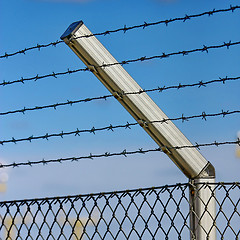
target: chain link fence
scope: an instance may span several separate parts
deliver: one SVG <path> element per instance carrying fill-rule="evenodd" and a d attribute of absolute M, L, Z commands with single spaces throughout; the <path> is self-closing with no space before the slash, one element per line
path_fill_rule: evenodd
<path fill-rule="evenodd" d="M 2 240 L 29 239 L 35 240 L 40 239 L 44 240 L 61 239 L 133 239 L 166 239 L 164 240 L 182 239 L 186 240 L 193 237 L 190 227 L 190 214 L 191 204 L 189 201 L 189 192 L 192 187 L 189 183 L 167 186 L 94 194 L 26 200 L 0 202 L 0 217 L 1 221 L 0 232 L 0 236 Z M 211 186 L 216 195 L 212 195 L 216 200 L 216 215 L 214 219 L 217 235 L 217 239 L 239 239 L 240 231 L 240 183 L 217 183 Z M 209 188 L 209 183 L 205 183 L 196 189 Z M 207 204 L 205 210 L 207 213 Z"/>

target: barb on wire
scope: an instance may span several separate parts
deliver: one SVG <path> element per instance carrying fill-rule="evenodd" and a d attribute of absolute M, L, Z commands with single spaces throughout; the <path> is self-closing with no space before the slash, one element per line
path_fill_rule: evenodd
<path fill-rule="evenodd" d="M 210 49 L 217 49 L 225 47 L 229 50 L 230 46 L 239 45 L 240 41 L 234 42 L 229 41 L 219 45 L 213 45 L 209 46 L 203 45 L 203 47 L 189 50 L 185 50 L 176 52 L 168 53 L 162 53 L 161 55 L 157 55 L 148 57 L 145 56 L 134 59 L 126 60 L 119 62 L 107 64 L 103 64 L 95 68 L 101 68 L 110 67 L 116 65 L 125 65 L 131 63 L 147 61 L 155 59 L 164 59 L 169 57 L 172 56 L 180 55 L 185 56 L 192 53 L 199 52 L 204 52 L 208 53 Z M 52 77 L 56 78 L 58 76 L 63 75 L 70 74 L 83 71 L 90 71 L 90 69 L 86 68 L 79 69 L 71 70 L 68 69 L 67 71 L 57 73 L 53 72 L 49 74 L 43 75 L 37 75 L 32 77 L 26 78 L 21 77 L 23 78 L 17 80 L 9 81 L 5 81 L 5 80 L 0 83 L 0 86 L 4 86 L 9 85 L 15 83 L 23 83 L 26 81 L 37 81 L 37 80 L 45 78 Z"/>
<path fill-rule="evenodd" d="M 206 81 L 207 82 L 200 81 L 195 83 L 189 84 L 182 84 L 180 83 L 176 85 L 166 86 L 149 89 L 140 90 L 137 92 L 135 92 L 123 93 L 123 97 L 125 95 L 140 94 L 150 92 L 161 92 L 166 90 L 175 89 L 180 89 L 188 87 L 205 87 L 209 84 L 216 83 L 221 83 L 225 84 L 228 81 L 233 81 L 240 80 L 240 76 L 236 77 L 229 77 L 225 76 L 227 77 Z M 0 112 L 0 116 L 9 115 L 7 114 L 21 113 L 25 114 L 25 112 L 29 111 L 40 110 L 44 109 L 51 108 L 55 110 L 60 106 L 70 105 L 71 106 L 74 104 L 81 103 L 85 103 L 90 102 L 96 100 L 106 100 L 113 97 L 113 95 L 105 95 L 103 96 L 94 97 L 76 100 L 68 100 L 65 102 L 57 103 L 48 105 L 31 107 L 23 107 L 22 109 L 12 110 L 4 112 Z"/>
<path fill-rule="evenodd" d="M 32 142 L 32 140 L 44 139 L 49 140 L 49 138 L 54 137 L 59 137 L 63 138 L 63 136 L 72 135 L 76 136 L 80 136 L 81 133 L 91 133 L 96 134 L 96 132 L 103 131 L 110 131 L 108 130 L 114 131 L 114 130 L 119 128 L 126 129 L 131 129 L 132 126 L 135 126 L 139 124 L 137 123 L 128 123 L 124 124 L 118 125 L 113 125 L 111 124 L 108 126 L 103 127 L 99 128 L 93 127 L 90 129 L 84 129 L 80 130 L 77 128 L 76 130 L 68 132 L 53 133 L 49 134 L 47 133 L 44 135 L 39 136 L 35 136 L 31 135 L 30 137 L 16 139 L 16 138 L 12 137 L 12 139 L 6 140 L 0 140 L 0 144 L 3 145 L 7 143 L 16 143 L 25 141 Z M 180 120 L 183 122 L 196 118 L 201 118 L 201 119 L 206 121 L 208 117 L 215 117 L 220 116 L 224 117 L 228 115 L 236 114 L 240 114 L 240 110 L 229 111 L 229 110 L 226 111 L 222 110 L 221 112 L 208 114 L 205 112 L 200 113 L 202 114 L 189 116 L 184 116 L 184 114 L 180 117 L 164 119 L 156 121 L 145 122 L 148 124 L 161 123 L 166 123 L 169 121 L 176 121 Z"/>
<path fill-rule="evenodd" d="M 125 24 L 123 28 L 119 28 L 114 30 L 107 30 L 103 32 L 97 33 L 91 35 L 87 35 L 80 38 L 84 38 L 94 36 L 101 36 L 101 35 L 105 36 L 114 33 L 122 31 L 122 32 L 126 33 L 127 31 L 139 28 L 144 29 L 148 27 L 156 25 L 163 24 L 167 27 L 169 23 L 177 22 L 175 21 L 181 21 L 185 22 L 188 20 L 206 15 L 208 16 L 212 16 L 217 13 L 230 12 L 234 12 L 234 10 L 236 10 L 240 8 L 240 6 L 236 5 L 237 6 L 231 6 L 230 4 L 230 7 L 225 9 L 219 9 L 217 10 L 215 9 L 197 14 L 187 15 L 183 17 L 172 18 L 155 22 L 148 22 L 150 23 L 144 22 L 143 24 L 127 27 Z M 62 40 L 60 41 L 56 41 L 45 44 L 38 44 L 35 46 L 30 47 L 11 53 L 5 53 L 4 55 L 0 55 L 0 58 L 6 58 L 20 54 L 27 54 L 25 53 L 31 50 L 38 49 L 39 51 L 43 48 L 46 48 L 52 46 L 56 47 L 59 44 L 63 42 Z"/>
<path fill-rule="evenodd" d="M 141 148 L 137 150 L 133 151 L 127 151 L 125 148 L 123 151 L 119 152 L 115 152 L 113 153 L 107 152 L 100 154 L 94 154 L 90 153 L 90 154 L 86 156 L 72 157 L 55 159 L 51 159 L 47 160 L 43 159 L 38 161 L 32 161 L 22 162 L 16 163 L 16 162 L 8 164 L 2 164 L 1 163 L 0 168 L 14 167 L 13 168 L 21 166 L 31 166 L 40 164 L 45 165 L 49 164 L 50 163 L 55 163 L 72 162 L 86 159 L 91 160 L 95 159 L 96 158 L 110 157 L 117 156 L 122 156 L 126 157 L 129 155 L 139 154 L 143 154 L 153 152 L 163 152 L 160 147 L 159 148 L 144 150 Z M 238 141 L 231 141 L 219 142 L 215 141 L 211 143 L 206 143 L 200 144 L 196 143 L 195 145 L 183 146 L 177 146 L 169 148 L 170 149 L 175 149 L 192 148 L 196 148 L 200 149 L 200 147 L 216 146 L 237 144 L 240 145 L 240 139 L 236 140 Z"/>

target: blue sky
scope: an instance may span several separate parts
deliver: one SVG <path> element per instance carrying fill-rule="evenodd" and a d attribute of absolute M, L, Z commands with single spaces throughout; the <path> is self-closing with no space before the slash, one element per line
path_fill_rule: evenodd
<path fill-rule="evenodd" d="M 76 1 L 10 0 L 0 0 L 1 14 L 0 56 L 29 47 L 56 41 L 73 21 L 82 20 L 93 33 L 135 25 L 205 12 L 214 9 L 229 8 L 230 4 L 235 5 L 239 2 L 218 0 L 206 1 L 174 0 L 170 1 L 146 0 L 108 0 Z M 86 160 L 74 163 L 50 164 L 46 166 L 22 167 L 4 170 L 9 176 L 6 193 L 0 195 L 3 200 L 76 194 L 164 185 L 188 180 L 167 157 L 160 153 L 149 154 L 124 157 L 99 158 L 92 161 Z M 234 12 L 218 13 L 210 17 L 205 16 L 189 20 L 170 23 L 169 26 L 160 25 L 102 36 L 97 37 L 118 61 L 133 59 L 143 56 L 150 56 L 199 48 L 203 46 L 218 45 L 230 41 L 234 42 L 240 39 L 239 23 L 240 19 L 240 9 Z M 87 129 L 134 122 L 134 120 L 116 100 L 110 99 L 59 107 L 57 110 L 48 109 L 1 116 L 0 131 L 2 140 L 22 138 L 79 129 Z M 207 81 L 221 77 L 239 77 L 239 63 L 240 49 L 237 45 L 227 48 L 209 50 L 209 53 L 193 53 L 186 56 L 173 56 L 168 58 L 128 64 L 125 68 L 141 87 L 148 89 L 158 87 Z M 1 161 L 5 163 L 83 156 L 90 153 L 99 154 L 107 152 L 120 152 L 125 149 L 134 151 L 139 148 L 148 149 L 157 147 L 153 140 L 138 126 L 131 129 L 117 129 L 113 132 L 107 131 L 94 134 L 85 133 L 79 137 L 71 136 L 26 142 L 4 144 L 1 148 Z M 1 112 L 61 102 L 105 95 L 109 93 L 94 75 L 88 72 L 81 72 L 69 75 L 47 78 L 22 84 L 18 83 L 1 87 Z M 217 113 L 223 110 L 239 110 L 239 93 L 240 81 L 232 81 L 225 84 L 216 83 L 200 88 L 194 87 L 177 90 L 171 90 L 149 94 L 153 99 L 168 116 L 172 118 L 184 115 L 195 115 L 203 113 Z M 54 47 L 34 50 L 5 59 L 0 59 L 0 81 L 8 81 L 56 72 L 62 72 L 68 69 L 85 68 L 83 64 L 65 44 L 61 43 Z M 174 122 L 192 142 L 205 143 L 217 141 L 236 141 L 240 121 L 239 114 L 224 117 L 212 117 L 207 120 L 195 119 L 183 123 L 179 121 Z M 239 181 L 239 160 L 235 155 L 235 145 L 220 147 L 207 147 L 201 149 L 201 153 L 216 167 L 217 181 Z"/>

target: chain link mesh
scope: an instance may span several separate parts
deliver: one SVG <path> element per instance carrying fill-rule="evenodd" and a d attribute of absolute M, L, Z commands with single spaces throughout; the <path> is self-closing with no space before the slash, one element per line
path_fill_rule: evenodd
<path fill-rule="evenodd" d="M 166 239 L 190 239 L 191 232 L 189 224 L 190 220 L 189 184 L 175 184 L 177 185 L 114 192 L 49 198 L 0 202 L 0 217 L 1 221 L 0 232 L 1 239 L 8 240 L 12 240 L 19 239 L 23 240 L 30 239 L 34 240 L 39 239 L 45 240 L 60 239 Z M 212 189 L 216 194 L 216 223 L 217 239 L 239 239 L 240 229 L 240 196 L 240 183 L 216 183 Z M 199 188 L 208 187 L 207 182 Z"/>

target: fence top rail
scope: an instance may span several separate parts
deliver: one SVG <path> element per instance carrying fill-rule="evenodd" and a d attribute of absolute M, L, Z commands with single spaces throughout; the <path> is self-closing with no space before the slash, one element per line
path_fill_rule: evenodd
<path fill-rule="evenodd" d="M 176 183 L 178 184 L 167 185 L 155 187 L 142 188 L 127 190 L 114 191 L 95 193 L 86 194 L 82 194 L 67 196 L 48 197 L 44 198 L 34 198 L 30 199 L 16 200 L 4 201 L 0 202 L 0 207 L 6 206 L 7 205 L 12 206 L 18 204 L 23 204 L 28 203 L 31 205 L 37 202 L 40 202 L 40 204 L 44 204 L 50 201 L 54 204 L 54 202 L 59 202 L 57 201 L 62 200 L 64 202 L 65 200 L 69 200 L 71 199 L 75 201 L 82 198 L 89 199 L 96 197 L 97 197 L 95 200 L 102 198 L 104 196 L 112 197 L 117 195 L 121 195 L 121 197 L 123 197 L 133 192 L 135 196 L 142 192 L 146 192 L 147 195 L 149 195 L 154 191 L 158 189 L 160 193 L 172 189 L 172 190 L 176 189 L 180 189 L 183 191 L 190 186 L 191 186 L 191 183 Z M 206 186 L 213 185 L 216 187 L 213 189 L 221 188 L 225 186 L 231 186 L 231 188 L 235 188 L 236 187 L 240 188 L 240 182 L 223 182 L 211 183 L 205 182 L 207 183 L 198 183 L 199 185 Z"/>
<path fill-rule="evenodd" d="M 96 193 L 82 194 L 66 196 L 49 197 L 43 198 L 34 198 L 30 199 L 16 200 L 4 201 L 0 202 L 0 207 L 1 207 L 6 204 L 14 205 L 15 204 L 20 203 L 33 202 L 44 201 L 48 201 L 72 199 L 89 198 L 96 197 L 100 198 L 103 196 L 108 196 L 106 195 L 112 196 L 122 194 L 135 193 L 146 192 L 150 192 L 150 193 L 155 190 L 166 191 L 166 189 L 177 188 L 182 188 L 186 189 L 187 188 L 189 184 L 187 183 L 176 183 L 178 184 L 167 185 L 155 187 L 142 188 L 130 189 L 115 191 L 102 192 Z"/>

